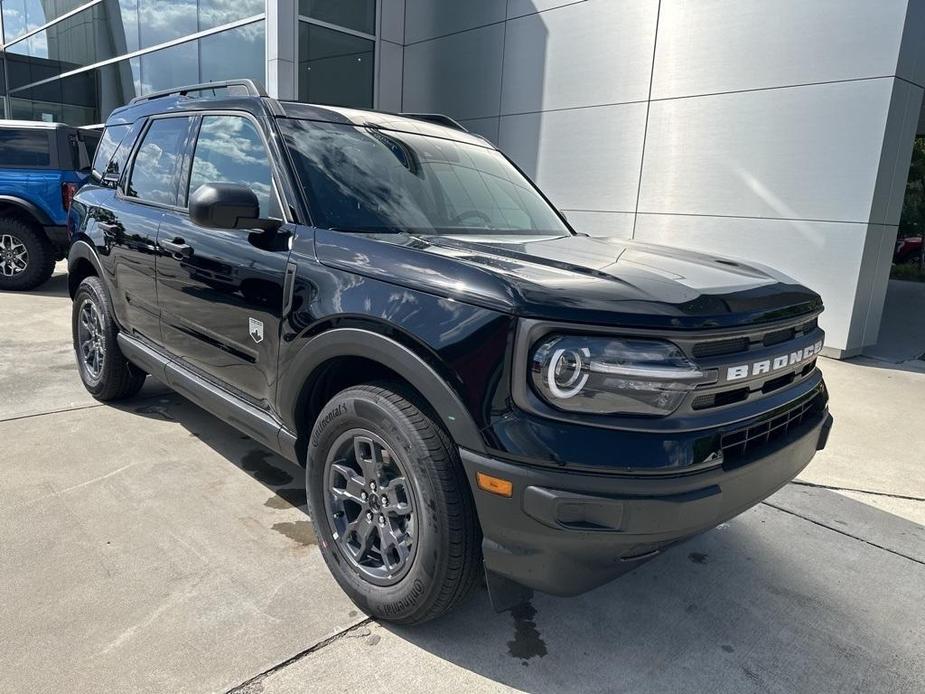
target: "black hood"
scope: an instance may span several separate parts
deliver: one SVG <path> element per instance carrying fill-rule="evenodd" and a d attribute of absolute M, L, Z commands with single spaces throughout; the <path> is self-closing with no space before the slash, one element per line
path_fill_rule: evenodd
<path fill-rule="evenodd" d="M 439 236 L 396 234 L 371 235 L 317 230 L 316 247 L 321 262 L 380 278 L 395 283 L 528 317 L 603 325 L 692 329 L 749 325 L 818 312 L 822 306 L 819 295 L 783 275 L 766 267 L 678 249 L 611 238 L 592 238 L 584 236 Z"/>

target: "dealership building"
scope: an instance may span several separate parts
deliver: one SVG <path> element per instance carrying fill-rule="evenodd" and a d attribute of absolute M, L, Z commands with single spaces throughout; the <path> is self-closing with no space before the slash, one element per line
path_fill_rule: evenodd
<path fill-rule="evenodd" d="M 279 98 L 401 111 L 446 113 L 499 145 L 541 185 L 577 230 L 740 257 L 778 268 L 820 292 L 826 303 L 827 353 L 850 357 L 877 340 L 914 138 L 920 129 L 925 68 L 925 0 L 373 0 L 2 0 L 4 110 L 8 118 L 95 124 L 136 95 L 185 84 L 243 77 L 257 79 Z"/>

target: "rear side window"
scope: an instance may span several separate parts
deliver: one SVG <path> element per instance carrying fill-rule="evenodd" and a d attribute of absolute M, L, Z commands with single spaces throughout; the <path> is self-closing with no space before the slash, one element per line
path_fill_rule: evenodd
<path fill-rule="evenodd" d="M 131 126 L 127 125 L 119 125 L 106 128 L 96 149 L 96 153 L 93 162 L 92 169 L 95 177 L 100 178 L 107 173 L 110 162 L 113 160 L 113 156 Z M 120 170 L 116 168 L 116 173 Z"/>
<path fill-rule="evenodd" d="M 189 121 L 188 117 L 156 119 L 147 131 L 135 157 L 126 192 L 128 196 L 147 201 L 175 206 L 177 198 L 179 163 L 187 135 Z"/>
<path fill-rule="evenodd" d="M 50 165 L 50 151 L 49 130 L 32 129 L 28 130 L 0 129 L 0 166 L 44 167 Z"/>

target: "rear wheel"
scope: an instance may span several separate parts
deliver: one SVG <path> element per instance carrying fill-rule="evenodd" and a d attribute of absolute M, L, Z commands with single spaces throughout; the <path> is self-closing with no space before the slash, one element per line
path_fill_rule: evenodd
<path fill-rule="evenodd" d="M 441 428 L 394 385 L 355 386 L 336 395 L 319 413 L 310 440 L 306 481 L 311 514 L 323 556 L 338 583 L 361 609 L 376 618 L 406 624 L 423 622 L 449 611 L 468 595 L 481 573 L 480 534 L 472 498 L 454 446 Z"/>
<path fill-rule="evenodd" d="M 138 393 L 145 380 L 145 373 L 126 360 L 119 347 L 117 339 L 118 330 L 113 319 L 108 296 L 100 280 L 94 276 L 83 279 L 75 292 L 72 308 L 72 324 L 73 342 L 81 379 L 86 389 L 99 401 L 112 401 L 126 398 Z"/>
<path fill-rule="evenodd" d="M 27 290 L 35 288 L 49 279 L 53 272 L 55 261 L 54 249 L 43 232 L 15 217 L 0 218 L 0 290 Z"/>

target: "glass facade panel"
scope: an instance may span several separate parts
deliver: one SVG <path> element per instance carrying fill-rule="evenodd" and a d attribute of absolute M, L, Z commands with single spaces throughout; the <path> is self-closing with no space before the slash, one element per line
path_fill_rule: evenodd
<path fill-rule="evenodd" d="M 205 82 L 243 78 L 249 78 L 264 84 L 266 59 L 265 54 L 265 23 L 260 21 L 199 39 L 200 53 L 200 82 Z"/>
<path fill-rule="evenodd" d="M 140 59 L 134 58 L 105 66 L 15 92 L 10 95 L 11 118 L 31 120 L 51 120 L 65 122 L 74 125 L 85 125 L 103 122 L 113 109 L 123 105 L 140 92 Z"/>
<path fill-rule="evenodd" d="M 155 45 L 197 32 L 198 26 L 196 0 L 137 0 L 140 31 L 140 42 L 142 48 Z"/>
<path fill-rule="evenodd" d="M 263 82 L 265 61 L 264 52 L 265 23 L 261 21 L 97 68 L 35 86 L 19 89 L 10 95 L 11 117 L 29 120 L 55 120 L 77 125 L 103 123 L 113 109 L 126 104 L 133 96 L 193 83 L 247 77 Z M 54 77 L 61 72 L 45 63 L 10 53 L 7 60 L 11 74 L 19 70 L 32 76 L 31 82 Z"/>
<path fill-rule="evenodd" d="M 223 25 L 244 18 L 261 14 L 265 11 L 264 0 L 199 0 L 199 31 Z"/>
<path fill-rule="evenodd" d="M 190 176 L 189 193 L 193 193 L 203 184 L 223 182 L 246 184 L 256 195 L 260 205 L 260 217 L 267 217 L 271 208 L 270 199 L 272 188 L 272 176 L 267 152 L 262 139 L 252 122 L 241 116 L 205 116 L 203 120 L 198 137 Z"/>
<path fill-rule="evenodd" d="M 375 41 L 370 40 L 300 21 L 299 32 L 299 99 L 306 102 L 359 107 L 372 107 L 373 98 Z"/>
<path fill-rule="evenodd" d="M 375 34 L 376 0 L 299 0 L 299 14 L 315 19 L 370 34 Z"/>
<path fill-rule="evenodd" d="M 2 4 L 2 11 L 4 42 L 8 42 L 25 33 L 45 24 L 70 11 L 86 3 L 89 0 L 4 0 Z"/>

